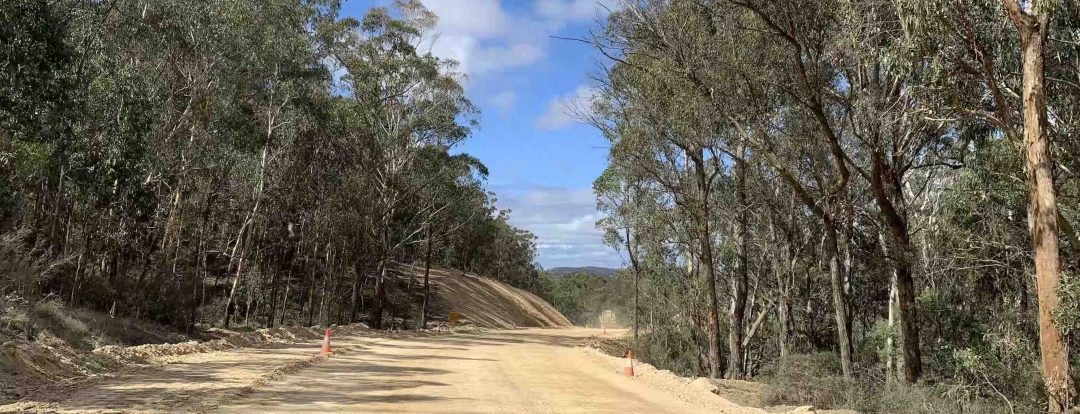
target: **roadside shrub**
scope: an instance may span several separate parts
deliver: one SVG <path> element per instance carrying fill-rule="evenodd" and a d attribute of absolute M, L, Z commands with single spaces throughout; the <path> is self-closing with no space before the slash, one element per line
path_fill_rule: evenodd
<path fill-rule="evenodd" d="M 703 348 L 695 342 L 691 329 L 681 329 L 677 326 L 660 326 L 654 331 L 640 335 L 638 344 L 635 349 L 635 356 L 641 360 L 659 368 L 669 370 L 681 376 L 695 377 L 705 375 L 705 358 L 699 351 Z"/>
<path fill-rule="evenodd" d="M 770 386 L 763 398 L 765 405 L 812 405 L 817 408 L 832 409 L 849 409 L 866 413 L 895 413 L 899 414 L 976 413 L 1033 413 L 1041 412 L 1030 402 L 1006 400 L 1000 396 L 991 397 L 983 394 L 979 385 L 963 383 L 941 383 L 923 382 L 913 385 L 894 380 L 871 379 L 864 376 L 848 382 L 842 376 L 838 356 L 830 352 L 819 352 L 810 354 L 796 354 L 766 371 L 761 378 Z"/>
<path fill-rule="evenodd" d="M 88 326 L 66 310 L 63 304 L 54 297 L 47 297 L 46 299 L 34 304 L 30 313 L 30 318 L 35 327 L 61 339 L 74 348 L 86 350 L 93 349 L 94 345 L 93 341 L 90 337 L 90 330 Z"/>
<path fill-rule="evenodd" d="M 35 292 L 35 288 L 40 279 L 40 271 L 23 246 L 20 240 L 27 235 L 24 231 L 0 235 L 0 296 L 14 295 L 24 298 L 32 297 Z"/>
<path fill-rule="evenodd" d="M 763 399 L 767 405 L 812 405 L 816 407 L 847 407 L 851 405 L 851 395 L 845 395 L 853 389 L 843 380 L 839 357 L 832 352 L 818 352 L 814 353 L 790 355 L 787 359 L 764 371 L 760 377 L 771 386 Z"/>
<path fill-rule="evenodd" d="M 0 297 L 0 343 L 16 339 L 30 339 L 33 335 L 29 321 L 27 310 L 29 306 L 28 302 L 20 296 L 14 293 L 10 293 Z"/>

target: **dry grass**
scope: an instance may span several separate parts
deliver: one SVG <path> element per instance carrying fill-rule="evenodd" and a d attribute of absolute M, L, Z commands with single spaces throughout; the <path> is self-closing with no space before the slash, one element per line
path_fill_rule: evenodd
<path fill-rule="evenodd" d="M 625 357 L 626 353 L 629 348 L 629 343 L 626 339 L 595 336 L 591 336 L 581 341 L 579 346 L 596 349 L 607 355 L 620 358 Z"/>
<path fill-rule="evenodd" d="M 172 358 L 197 353 L 235 349 L 269 344 L 290 343 L 322 339 L 323 328 L 284 327 L 243 332 L 212 330 L 208 334 L 220 337 L 214 340 L 198 341 L 153 323 L 122 318 L 113 319 L 101 313 L 84 310 L 69 310 L 57 301 L 44 301 L 31 306 L 30 310 L 5 314 L 0 319 L 0 324 L 31 330 L 33 340 L 17 338 L 0 344 L 0 403 L 16 399 L 34 390 L 71 384 L 118 370 L 126 366 L 153 364 L 167 362 Z M 364 325 L 351 325 L 335 328 L 335 335 L 347 335 L 366 330 Z"/>
<path fill-rule="evenodd" d="M 853 381 L 846 381 L 840 373 L 838 357 L 829 351 L 810 354 L 793 355 L 785 362 L 763 377 L 770 387 L 762 399 L 766 405 L 809 404 L 819 408 L 847 409 L 867 413 L 924 414 L 953 413 L 959 414 L 974 413 L 996 414 L 1029 413 L 1043 412 L 1034 407 L 1013 401 L 1008 403 L 988 396 L 977 396 L 966 392 L 955 384 L 906 384 L 899 381 L 879 381 L 863 378 Z"/>

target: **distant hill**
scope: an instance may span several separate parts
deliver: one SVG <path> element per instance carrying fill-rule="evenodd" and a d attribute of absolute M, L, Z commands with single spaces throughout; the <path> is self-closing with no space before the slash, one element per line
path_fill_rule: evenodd
<path fill-rule="evenodd" d="M 553 276 L 563 276 L 575 273 L 585 273 L 591 275 L 605 277 L 613 277 L 618 270 L 612 268 L 593 266 L 585 266 L 583 267 L 556 267 L 551 269 L 547 269 L 546 272 Z"/>

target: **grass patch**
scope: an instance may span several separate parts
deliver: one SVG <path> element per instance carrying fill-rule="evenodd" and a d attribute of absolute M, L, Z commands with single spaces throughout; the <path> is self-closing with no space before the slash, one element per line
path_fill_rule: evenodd
<path fill-rule="evenodd" d="M 107 345 L 120 345 L 124 346 L 150 344 L 173 343 L 206 338 L 193 338 L 156 323 L 123 317 L 114 318 L 104 313 L 78 308 L 72 309 L 55 299 L 50 299 L 31 304 L 13 295 L 0 298 L 0 342 L 20 339 L 33 341 L 39 339 L 40 335 L 58 338 L 74 349 L 86 351 Z"/>
<path fill-rule="evenodd" d="M 1001 395 L 987 395 L 972 385 L 922 382 L 915 384 L 906 384 L 898 380 L 887 381 L 862 377 L 852 381 L 845 380 L 842 375 L 838 356 L 830 352 L 819 352 L 810 354 L 796 354 L 773 367 L 759 378 L 770 386 L 763 399 L 766 405 L 812 405 L 817 408 L 832 409 L 848 409 L 868 413 L 922 414 L 953 413 L 960 414 L 973 413 L 1000 414 L 1023 413 L 1042 413 L 1041 401 L 1008 401 Z"/>

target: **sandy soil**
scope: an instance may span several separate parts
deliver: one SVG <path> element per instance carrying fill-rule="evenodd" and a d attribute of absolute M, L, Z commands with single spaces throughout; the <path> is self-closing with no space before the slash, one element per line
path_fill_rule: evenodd
<path fill-rule="evenodd" d="M 462 322 L 485 328 L 554 327 L 572 327 L 571 322 L 551 305 L 530 292 L 506 284 L 495 280 L 471 274 L 464 274 L 460 271 L 432 268 L 430 274 L 435 301 L 432 313 L 436 318 L 445 319 L 452 310 L 462 315 Z M 416 283 L 422 283 L 423 268 L 409 265 L 401 265 L 398 271 L 416 278 Z"/>
<path fill-rule="evenodd" d="M 0 412 L 145 412 L 206 411 L 221 402 L 237 398 L 268 382 L 322 361 L 317 355 L 322 341 L 308 340 L 291 343 L 271 343 L 255 347 L 224 351 L 203 352 L 159 358 L 157 365 L 132 366 L 111 374 L 92 377 L 61 387 L 49 387 L 37 390 L 15 403 L 0 406 Z M 357 336 L 334 339 L 335 352 L 344 355 L 357 349 L 362 338 Z M 361 333 L 370 336 L 370 330 Z M 407 333 L 398 336 L 417 334 Z"/>
<path fill-rule="evenodd" d="M 689 381 L 641 364 L 636 368 L 639 375 L 631 379 L 620 374 L 625 360 L 576 346 L 585 338 L 601 334 L 597 329 L 571 328 L 567 329 L 519 329 L 436 336 L 405 334 L 388 337 L 351 336 L 334 339 L 334 355 L 326 360 L 315 357 L 319 343 L 283 344 L 253 349 L 195 354 L 177 358 L 173 364 L 131 370 L 69 391 L 42 396 L 1 407 L 0 411 L 63 412 L 342 412 L 393 413 L 764 413 L 762 409 L 741 407 L 712 393 L 705 380 Z M 619 332 L 608 330 L 608 336 Z"/>
<path fill-rule="evenodd" d="M 654 383 L 642 377 L 628 378 L 621 375 L 622 366 L 604 358 L 610 358 L 575 346 L 583 339 L 600 331 L 594 329 L 573 328 L 569 329 L 531 329 L 494 331 L 485 333 L 427 338 L 406 338 L 373 342 L 360 351 L 330 360 L 263 388 L 220 409 L 224 412 L 358 412 L 381 413 L 760 413 L 764 411 L 740 407 L 702 389 L 689 386 L 677 393 L 659 383 Z"/>

